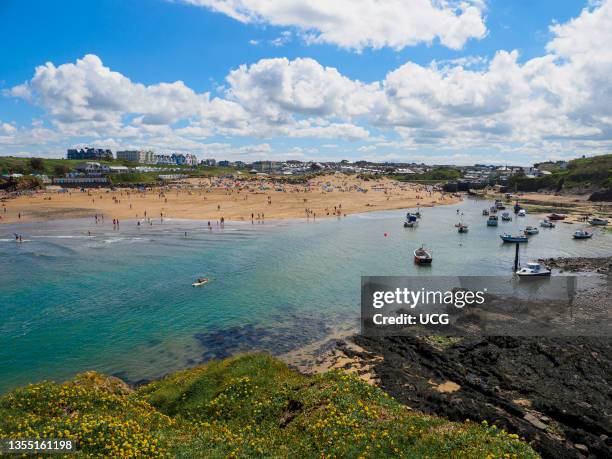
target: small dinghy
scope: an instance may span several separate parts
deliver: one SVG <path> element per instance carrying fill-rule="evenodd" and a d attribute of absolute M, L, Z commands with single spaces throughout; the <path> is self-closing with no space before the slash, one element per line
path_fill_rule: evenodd
<path fill-rule="evenodd" d="M 498 217 L 495 215 L 490 215 L 488 219 L 487 220 L 487 226 L 498 226 Z"/>
<path fill-rule="evenodd" d="M 207 278 L 199 278 L 194 282 L 192 284 L 193 287 L 198 287 L 207 284 L 209 281 L 209 279 Z"/>
<path fill-rule="evenodd" d="M 420 247 L 414 251 L 414 262 L 417 264 L 431 264 L 433 259 L 431 253 L 422 247 Z"/>
<path fill-rule="evenodd" d="M 524 231 L 525 235 L 535 235 L 539 234 L 539 229 L 536 227 L 531 226 L 527 226 L 525 230 Z"/>
<path fill-rule="evenodd" d="M 524 243 L 528 242 L 528 240 L 527 236 L 523 235 L 511 235 L 506 233 L 499 236 L 503 240 L 503 242 L 514 243 Z"/>
<path fill-rule="evenodd" d="M 516 274 L 521 277 L 536 277 L 551 276 L 551 270 L 545 266 L 542 265 L 536 262 L 529 262 L 526 266 L 516 271 Z"/>
<path fill-rule="evenodd" d="M 484 216 L 488 216 L 489 214 L 489 210 L 485 209 L 483 209 L 482 214 Z"/>
<path fill-rule="evenodd" d="M 551 213 L 553 214 L 551 214 L 547 216 L 549 221 L 563 220 L 567 217 L 566 216 L 561 214 Z"/>
<path fill-rule="evenodd" d="M 521 209 L 519 210 L 517 215 L 520 217 L 525 217 L 526 215 L 526 211 L 523 209 Z"/>
<path fill-rule="evenodd" d="M 548 220 L 545 220 L 540 223 L 540 225 L 541 227 L 546 228 L 555 228 L 555 224 Z"/>
<path fill-rule="evenodd" d="M 586 230 L 577 230 L 577 231 L 573 233 L 573 238 L 576 239 L 590 239 L 593 235 L 593 233 Z"/>
<path fill-rule="evenodd" d="M 467 233 L 468 231 L 468 226 L 462 223 L 457 226 L 459 234 L 460 233 Z"/>
<path fill-rule="evenodd" d="M 505 221 L 512 221 L 512 217 L 509 212 L 503 212 L 502 215 L 502 220 Z"/>
<path fill-rule="evenodd" d="M 417 226 L 417 222 L 416 220 L 410 221 L 406 220 L 403 225 L 405 229 L 406 228 L 413 228 Z"/>

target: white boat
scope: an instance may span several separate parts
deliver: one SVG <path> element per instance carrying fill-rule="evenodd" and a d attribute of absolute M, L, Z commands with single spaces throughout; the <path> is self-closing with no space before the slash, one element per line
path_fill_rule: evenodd
<path fill-rule="evenodd" d="M 539 234 L 539 231 L 537 227 L 527 226 L 524 232 L 527 235 L 535 235 Z"/>
<path fill-rule="evenodd" d="M 518 270 L 516 274 L 521 277 L 551 276 L 551 270 L 545 266 L 542 265 L 536 262 L 529 262 L 526 266 Z"/>
<path fill-rule="evenodd" d="M 502 215 L 502 220 L 505 221 L 512 221 L 512 218 L 509 212 L 503 212 Z"/>
<path fill-rule="evenodd" d="M 546 228 L 554 228 L 555 226 L 555 224 L 548 220 L 543 220 L 540 224 L 541 227 Z"/>
<path fill-rule="evenodd" d="M 577 231 L 573 233 L 573 238 L 576 239 L 590 239 L 593 235 L 593 233 L 586 230 L 577 230 Z"/>
<path fill-rule="evenodd" d="M 589 224 L 593 225 L 594 226 L 603 226 L 608 225 L 609 221 L 605 219 L 594 217 L 589 220 Z"/>
<path fill-rule="evenodd" d="M 511 235 L 507 233 L 500 235 L 500 237 L 504 242 L 517 243 L 524 243 L 528 242 L 528 240 L 527 236 L 523 235 Z"/>
<path fill-rule="evenodd" d="M 526 211 L 523 209 L 521 209 L 519 210 L 517 215 L 520 217 L 522 217 L 526 216 Z"/>
<path fill-rule="evenodd" d="M 199 278 L 194 282 L 192 284 L 193 287 L 198 287 L 207 284 L 209 281 L 209 279 L 207 278 Z"/>

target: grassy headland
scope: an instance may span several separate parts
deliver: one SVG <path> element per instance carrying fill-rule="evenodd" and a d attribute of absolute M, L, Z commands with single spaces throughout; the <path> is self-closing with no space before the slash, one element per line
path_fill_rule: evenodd
<path fill-rule="evenodd" d="M 70 438 L 77 441 L 79 453 L 84 456 L 143 457 L 171 456 L 176 457 L 438 457 L 538 457 L 531 447 L 514 436 L 492 426 L 470 422 L 456 423 L 411 411 L 383 392 L 346 373 L 334 372 L 308 377 L 292 371 L 284 364 L 266 355 L 253 354 L 215 362 L 177 373 L 134 390 L 116 378 L 103 376 L 93 372 L 82 374 L 63 384 L 45 382 L 17 389 L 0 398 L 0 437 Z"/>
<path fill-rule="evenodd" d="M 570 161 L 565 169 L 558 168 L 550 170 L 551 174 L 533 178 L 517 175 L 512 177 L 509 184 L 512 190 L 525 191 L 538 191 L 544 189 L 557 191 L 566 190 L 589 190 L 612 189 L 612 154 L 608 154 L 586 158 L 575 159 Z"/>

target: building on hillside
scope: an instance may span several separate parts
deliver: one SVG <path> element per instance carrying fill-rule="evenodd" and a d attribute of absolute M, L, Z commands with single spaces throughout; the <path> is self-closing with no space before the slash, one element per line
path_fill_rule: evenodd
<path fill-rule="evenodd" d="M 259 172 L 266 173 L 274 173 L 280 171 L 282 165 L 277 161 L 256 161 L 252 163 L 252 168 Z"/>
<path fill-rule="evenodd" d="M 67 159 L 76 160 L 104 160 L 109 161 L 113 159 L 113 154 L 111 150 L 107 149 L 101 149 L 89 147 L 83 149 L 82 147 L 80 150 L 74 149 L 67 149 Z"/>
<path fill-rule="evenodd" d="M 202 161 L 202 164 L 206 166 L 210 166 L 212 167 L 216 166 L 216 160 L 211 158 L 210 158 Z"/>
<path fill-rule="evenodd" d="M 161 155 L 155 155 L 155 162 L 156 164 L 165 165 L 171 165 L 176 164 L 171 156 L 169 155 L 159 154 Z"/>
<path fill-rule="evenodd" d="M 229 160 L 222 160 L 218 162 L 218 166 L 221 167 L 230 167 L 231 163 Z"/>
<path fill-rule="evenodd" d="M 101 164 L 97 162 L 86 162 L 77 164 L 74 168 L 77 174 L 84 174 L 91 177 L 100 176 L 109 172 L 109 166 Z"/>
<path fill-rule="evenodd" d="M 125 150 L 123 151 L 117 151 L 117 159 L 143 164 L 150 164 L 155 163 L 155 156 L 152 151 L 136 150 Z"/>

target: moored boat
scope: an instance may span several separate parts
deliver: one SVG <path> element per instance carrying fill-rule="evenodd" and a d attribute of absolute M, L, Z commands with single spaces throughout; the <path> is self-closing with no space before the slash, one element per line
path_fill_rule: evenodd
<path fill-rule="evenodd" d="M 551 270 L 545 266 L 541 265 L 540 263 L 534 262 L 529 262 L 526 266 L 516 271 L 516 274 L 521 277 L 536 277 L 551 276 Z"/>
<path fill-rule="evenodd" d="M 566 215 L 565 215 L 553 213 L 547 216 L 548 220 L 553 221 L 560 220 L 564 220 L 566 217 Z"/>
<path fill-rule="evenodd" d="M 498 226 L 498 217 L 495 215 L 490 215 L 487 221 L 487 226 Z"/>
<path fill-rule="evenodd" d="M 417 226 L 417 221 L 415 220 L 411 220 L 413 221 L 406 220 L 403 225 L 405 229 L 406 228 L 413 228 Z"/>
<path fill-rule="evenodd" d="M 526 211 L 523 209 L 521 209 L 519 210 L 517 215 L 520 217 L 522 217 L 526 216 Z"/>
<path fill-rule="evenodd" d="M 535 235 L 539 234 L 539 231 L 537 227 L 529 226 L 528 225 L 524 231 L 525 235 Z"/>
<path fill-rule="evenodd" d="M 509 212 L 503 212 L 502 215 L 502 220 L 505 221 L 512 221 L 512 218 Z"/>
<path fill-rule="evenodd" d="M 608 225 L 609 221 L 605 219 L 601 218 L 593 217 L 595 218 L 591 218 L 588 222 L 590 222 L 588 223 L 594 226 L 603 226 Z"/>
<path fill-rule="evenodd" d="M 458 232 L 461 233 L 467 233 L 468 231 L 468 225 L 462 224 L 462 223 L 458 225 Z"/>
<path fill-rule="evenodd" d="M 209 281 L 209 279 L 207 278 L 199 278 L 194 282 L 192 284 L 193 287 L 198 287 L 207 284 Z"/>
<path fill-rule="evenodd" d="M 500 238 L 504 241 L 502 242 L 519 243 L 524 243 L 528 242 L 528 240 L 527 236 L 523 235 L 511 235 L 507 233 L 500 235 Z"/>
<path fill-rule="evenodd" d="M 433 259 L 431 253 L 427 251 L 424 247 L 420 247 L 414 251 L 414 262 L 417 264 L 431 264 Z"/>
<path fill-rule="evenodd" d="M 573 238 L 576 239 L 590 239 L 593 235 L 593 233 L 586 230 L 578 230 L 573 233 Z"/>
<path fill-rule="evenodd" d="M 489 211 L 487 209 L 483 209 L 482 214 L 483 216 L 487 216 L 489 215 Z"/>
<path fill-rule="evenodd" d="M 548 228 L 554 228 L 555 226 L 555 224 L 548 220 L 543 220 L 540 224 L 541 227 Z"/>

